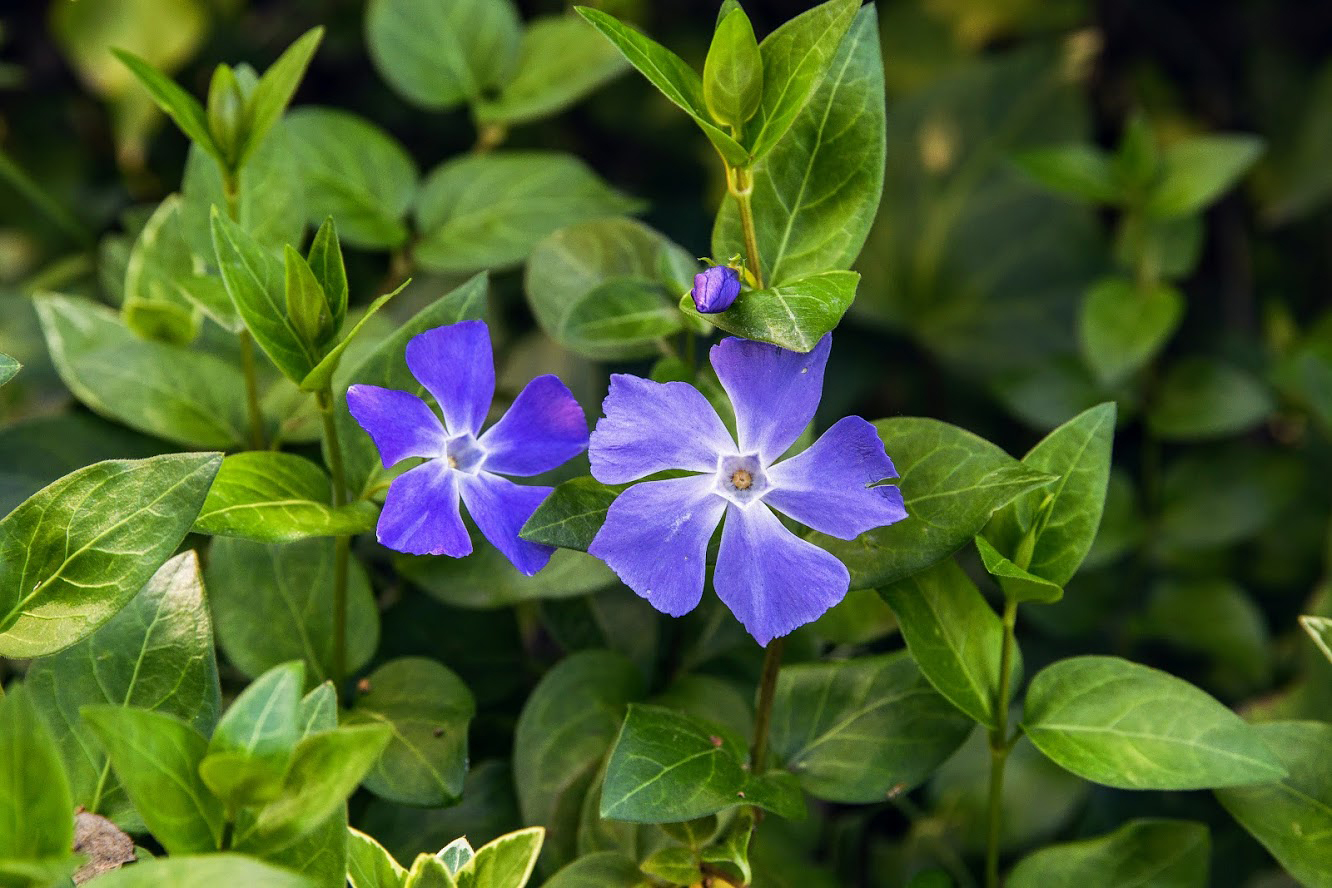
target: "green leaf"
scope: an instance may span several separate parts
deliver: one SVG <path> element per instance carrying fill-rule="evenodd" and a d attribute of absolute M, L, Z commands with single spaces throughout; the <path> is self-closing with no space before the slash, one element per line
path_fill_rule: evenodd
<path fill-rule="evenodd" d="M 1113 204 L 1121 201 L 1121 191 L 1114 167 L 1105 151 L 1095 146 L 1075 143 L 1023 151 L 1014 158 L 1021 171 L 1044 187 L 1060 194 L 1096 204 Z"/>
<path fill-rule="evenodd" d="M 199 776 L 199 767 L 209 743 L 194 727 L 168 714 L 129 707 L 99 705 L 84 707 L 81 715 L 105 748 L 120 783 L 151 834 L 172 855 L 214 851 L 221 846 L 224 816 L 223 807 Z"/>
<path fill-rule="evenodd" d="M 331 327 L 334 335 L 340 332 L 345 321 L 348 306 L 349 290 L 338 231 L 332 215 L 328 215 L 321 223 L 312 241 L 307 258 L 307 262 L 323 292 L 326 308 L 332 320 Z"/>
<path fill-rule="evenodd" d="M 618 494 L 616 489 L 598 482 L 590 476 L 583 476 L 559 484 L 530 517 L 520 532 L 521 538 L 534 542 L 567 548 L 585 552 L 604 522 L 607 511 Z"/>
<path fill-rule="evenodd" d="M 542 240 L 530 251 L 523 285 L 538 325 L 558 344 L 588 358 L 606 360 L 649 356 L 658 353 L 657 339 L 681 330 L 681 318 L 674 305 L 679 294 L 661 276 L 662 266 L 695 266 L 692 258 L 672 242 L 649 227 L 629 218 L 608 218 L 562 228 Z"/>
<path fill-rule="evenodd" d="M 198 512 L 221 458 L 217 453 L 167 455 L 138 461 L 107 461 L 85 467 L 46 487 L 0 521 L 0 656 L 31 657 L 54 653 L 77 642 L 111 619 L 179 546 Z"/>
<path fill-rule="evenodd" d="M 486 609 L 508 606 L 526 601 L 575 598 L 616 584 L 615 574 L 600 559 L 575 551 L 556 551 L 547 566 L 533 576 L 525 576 L 514 569 L 505 556 L 493 547 L 481 547 L 465 560 L 444 556 L 398 556 L 393 560 L 399 572 L 443 603 L 456 607 Z"/>
<path fill-rule="evenodd" d="M 1061 600 L 1064 591 L 1062 587 L 1033 574 L 1022 568 L 996 550 L 984 536 L 977 536 L 974 541 L 986 571 L 996 579 L 1008 600 L 1020 603 L 1031 601 L 1053 603 Z"/>
<path fill-rule="evenodd" d="M 1211 359 L 1194 357 L 1180 360 L 1166 371 L 1147 416 L 1148 426 L 1156 436 L 1168 440 L 1190 441 L 1224 437 L 1248 430 L 1262 422 L 1273 410 L 1275 405 L 1267 388 L 1258 380 L 1243 370 Z"/>
<path fill-rule="evenodd" d="M 642 875 L 635 861 L 617 851 L 595 853 L 583 856 L 558 871 L 544 883 L 543 888 L 624 888 L 637 885 L 641 880 Z"/>
<path fill-rule="evenodd" d="M 860 7 L 860 0 L 829 0 L 786 22 L 766 37 L 759 48 L 763 63 L 763 95 L 759 111 L 752 127 L 756 133 L 751 143 L 753 157 L 759 159 L 773 149 L 786 134 L 832 66 L 842 40 Z"/>
<path fill-rule="evenodd" d="M 307 344 L 317 349 L 333 333 L 332 319 L 322 286 L 303 256 L 289 244 L 284 246 L 284 292 L 286 313 L 296 331 Z"/>
<path fill-rule="evenodd" d="M 55 740 L 22 687 L 14 685 L 0 701 L 0 861 L 18 861 L 34 863 L 45 858 L 62 859 L 69 857 L 74 838 L 71 794 Z"/>
<path fill-rule="evenodd" d="M 1303 615 L 1299 617 L 1299 623 L 1327 659 L 1332 663 L 1332 619 L 1316 616 Z"/>
<path fill-rule="evenodd" d="M 739 143 L 710 120 L 705 105 L 702 82 L 698 74 L 678 56 L 662 45 L 630 28 L 603 11 L 576 5 L 575 10 L 610 41 L 632 65 L 668 99 L 687 113 L 702 130 L 728 164 L 741 167 L 749 166 L 750 154 Z"/>
<path fill-rule="evenodd" d="M 493 99 L 483 97 L 473 105 L 480 123 L 511 125 L 528 122 L 557 113 L 624 71 L 628 66 L 621 54 L 582 19 L 572 14 L 539 17 L 530 21 L 523 32 L 517 62 L 511 78 Z"/>
<path fill-rule="evenodd" d="M 247 437 L 244 377 L 234 366 L 210 354 L 138 338 L 110 310 L 84 301 L 56 295 L 42 295 L 35 302 L 51 357 L 61 378 L 78 399 L 95 412 L 149 434 L 189 447 L 223 449 L 238 447 Z M 172 373 L 162 373 L 164 367 L 172 367 Z"/>
<path fill-rule="evenodd" d="M 307 190 L 307 218 L 313 223 L 333 216 L 343 239 L 353 246 L 365 248 L 397 247 L 405 243 L 409 234 L 404 219 L 416 193 L 418 174 L 415 163 L 404 147 L 388 133 L 363 118 L 339 109 L 305 106 L 292 111 L 285 119 L 292 153 Z"/>
<path fill-rule="evenodd" d="M 495 839 L 475 851 L 475 855 L 455 874 L 460 888 L 524 888 L 533 873 L 546 831 L 541 827 L 531 827 L 506 834 Z"/>
<path fill-rule="evenodd" d="M 456 888 L 457 884 L 445 863 L 433 855 L 422 853 L 417 856 L 408 874 L 405 884 L 405 888 Z"/>
<path fill-rule="evenodd" d="M 0 354 L 0 386 L 4 385 L 17 374 L 21 367 L 18 361 L 7 355 Z"/>
<path fill-rule="evenodd" d="M 537 242 L 558 229 L 597 218 L 633 212 L 640 204 L 614 190 L 576 158 L 555 152 L 527 151 L 457 157 L 439 166 L 426 178 L 416 202 L 415 213 L 421 236 L 412 253 L 421 265 L 429 270 L 462 273 L 517 264 L 527 257 Z"/>
<path fill-rule="evenodd" d="M 1078 415 L 1048 434 L 1023 459 L 1022 464 L 1033 471 L 1056 475 L 1060 479 L 1045 489 L 1032 491 L 1016 498 L 995 515 L 985 533 L 997 551 L 1012 560 L 1023 547 L 1023 537 L 1033 532 L 1035 541 L 1025 569 L 1038 578 L 1060 587 L 1072 578 L 1091 547 L 1099 526 L 1107 489 L 1116 417 L 1116 404 L 1107 401 Z M 1039 600 L 1046 600 L 1052 592 L 1033 589 Z"/>
<path fill-rule="evenodd" d="M 880 594 L 892 606 L 911 656 L 932 685 L 957 708 L 988 729 L 996 726 L 994 703 L 998 696 L 1003 628 L 998 617 L 962 569 L 950 558 L 882 589 Z M 1021 655 L 1014 655 L 1010 682 L 1014 688 L 1021 686 Z"/>
<path fill-rule="evenodd" d="M 143 861 L 99 876 L 100 888 L 197 888 L 204 885 L 228 885 L 249 888 L 313 888 L 314 883 L 301 875 L 245 855 L 234 853 L 220 853 L 197 856 L 185 855 Z"/>
<path fill-rule="evenodd" d="M 1171 218 L 1198 212 L 1217 200 L 1221 195 L 1232 188 L 1257 160 L 1264 148 L 1264 142 L 1255 136 L 1232 134 L 1214 134 L 1189 138 L 1170 146 L 1162 153 L 1160 178 L 1148 198 L 1146 208 L 1149 214 L 1158 218 Z"/>
<path fill-rule="evenodd" d="M 203 780 L 217 796 L 230 806 L 256 804 L 272 800 L 282 791 L 282 782 L 299 738 L 298 712 L 304 680 L 303 663 L 293 662 L 269 670 L 248 686 L 234 701 L 220 720 L 207 746 L 207 754 L 199 769 Z"/>
<path fill-rule="evenodd" d="M 1180 650 L 1199 653 L 1210 661 L 1212 667 L 1207 673 L 1209 684 L 1237 697 L 1270 686 L 1273 656 L 1264 613 L 1244 590 L 1225 578 L 1161 581 L 1153 588 L 1143 616 L 1141 632 L 1146 638 L 1160 639 Z M 1199 614 L 1207 614 L 1205 621 L 1198 619 Z"/>
<path fill-rule="evenodd" d="M 330 506 L 331 484 L 328 475 L 315 463 L 293 454 L 270 451 L 250 451 L 227 456 L 222 462 L 193 528 L 195 532 L 223 536 L 233 536 L 260 542 L 288 542 L 310 537 L 349 535 L 365 532 L 373 528 L 380 510 L 368 501 L 358 501 L 342 506 Z"/>
<path fill-rule="evenodd" d="M 1207 827 L 1200 823 L 1172 820 L 1134 819 L 1105 836 L 1051 846 L 1037 851 L 1020 861 L 1005 881 L 1012 888 L 1080 888 L 1087 885 L 1111 885 L 1126 888 L 1204 888 L 1208 883 L 1210 841 Z"/>
<path fill-rule="evenodd" d="M 409 278 L 392 291 L 377 298 L 366 308 L 357 322 L 341 341 L 326 353 L 300 383 L 300 390 L 310 392 L 321 392 L 331 387 L 333 375 L 337 372 L 345 352 L 370 319 L 386 304 L 406 288 L 412 282 Z"/>
<path fill-rule="evenodd" d="M 315 27 L 306 32 L 288 47 L 260 78 L 250 98 L 248 108 L 249 130 L 237 164 L 243 166 L 247 157 L 263 140 L 285 111 L 302 79 L 323 35 L 324 27 Z"/>
<path fill-rule="evenodd" d="M 367 10 L 365 22 L 367 47 L 377 70 L 390 86 L 413 104 L 435 111 L 480 98 L 486 91 L 502 86 L 510 77 L 519 52 L 521 27 L 517 11 L 510 0 L 459 0 L 444 5 L 427 0 L 372 0 Z"/>
<path fill-rule="evenodd" d="M 1268 750 L 1257 730 L 1198 688 L 1167 673 L 1114 657 L 1084 656 L 1061 660 L 1034 676 L 1026 698 L 1023 730 L 1038 748 L 1062 767 L 1088 780 L 1119 788 L 1171 790 L 1198 789 L 1274 782 L 1286 776 L 1285 766 Z"/>
<path fill-rule="evenodd" d="M 1298 496 L 1304 484 L 1301 465 L 1268 446 L 1233 446 L 1216 452 L 1199 449 L 1168 464 L 1162 476 L 1160 501 L 1163 508 L 1147 542 L 1162 551 L 1187 551 L 1223 546 L 1252 537 L 1265 528 Z"/>
<path fill-rule="evenodd" d="M 840 662 L 790 665 L 780 671 L 773 708 L 771 744 L 784 766 L 798 777 L 803 789 L 821 800 L 853 804 L 881 802 L 921 783 L 958 748 L 974 726 L 931 686 L 905 651 L 890 655 L 859 658 Z"/>
<path fill-rule="evenodd" d="M 898 471 L 908 519 L 846 542 L 815 533 L 808 538 L 840 558 L 852 572 L 852 589 L 882 586 L 933 565 L 968 543 L 989 520 L 992 513 L 1020 495 L 1049 484 L 1053 477 L 1019 463 L 994 445 L 958 427 L 927 418 L 893 418 L 874 423 Z"/>
<path fill-rule="evenodd" d="M 705 104 L 714 119 L 738 131 L 757 112 L 763 91 L 763 65 L 753 27 L 743 9 L 736 7 L 723 16 L 716 27 L 704 66 L 702 88 Z"/>
<path fill-rule="evenodd" d="M 127 67 L 148 91 L 156 103 L 176 124 L 187 137 L 222 163 L 226 162 L 222 153 L 211 137 L 206 115 L 201 104 L 172 80 L 144 59 L 123 50 L 111 49 L 112 53 Z"/>
<path fill-rule="evenodd" d="M 1216 797 L 1236 820 L 1266 848 L 1296 880 L 1305 885 L 1323 888 L 1332 884 L 1332 848 L 1326 840 L 1332 833 L 1332 776 L 1326 766 L 1326 751 L 1332 743 L 1332 725 L 1320 722 L 1274 722 L 1255 726 L 1255 732 L 1288 773 L 1281 781 L 1262 785 L 1217 789 Z"/>
<path fill-rule="evenodd" d="M 226 288 L 243 320 L 258 344 L 288 378 L 299 383 L 313 368 L 317 360 L 288 317 L 285 308 L 282 264 L 242 228 L 214 207 L 211 222 L 216 257 Z"/>
<path fill-rule="evenodd" d="M 348 878 L 352 888 L 403 888 L 408 872 L 394 859 L 390 853 L 371 836 L 354 828 L 348 828 L 349 854 Z"/>
<path fill-rule="evenodd" d="M 763 786 L 770 776 L 751 776 L 743 764 L 748 753 L 725 732 L 720 733 L 708 723 L 676 711 L 656 706 L 631 704 L 608 762 L 600 803 L 601 818 L 642 823 L 662 823 L 689 820 L 748 804 L 766 808 L 786 818 L 800 818 L 804 806 L 798 793 L 793 797 L 769 793 Z"/>
<path fill-rule="evenodd" d="M 217 538 L 211 546 L 207 570 L 207 585 L 216 625 L 218 644 L 230 663 L 251 679 L 282 663 L 302 659 L 310 684 L 332 677 L 334 653 L 332 586 L 335 560 L 333 539 L 322 538 L 280 545 L 267 545 L 234 538 Z M 347 668 L 352 673 L 365 666 L 378 647 L 380 632 L 378 611 L 366 572 L 357 559 L 350 561 L 347 582 L 348 613 L 346 643 Z"/>
<path fill-rule="evenodd" d="M 219 679 L 212 641 L 212 628 L 197 557 L 191 550 L 167 561 L 117 615 L 86 639 L 57 654 L 33 661 L 24 684 L 32 701 L 56 735 L 65 772 L 69 776 L 74 803 L 132 830 L 141 826 L 102 749 L 82 721 L 79 708 L 93 703 L 137 707 L 178 717 L 200 732 L 211 732 L 220 707 Z"/>
<path fill-rule="evenodd" d="M 730 308 L 721 313 L 702 315 L 695 308 L 688 292 L 680 298 L 679 307 L 686 316 L 707 321 L 728 332 L 744 338 L 771 343 L 794 351 L 808 352 L 829 332 L 835 328 L 853 301 L 860 275 L 850 271 L 830 271 L 812 275 L 761 290 L 744 290 Z"/>
<path fill-rule="evenodd" d="M 1117 384 L 1150 362 L 1162 349 L 1178 327 L 1184 313 L 1184 298 L 1178 290 L 1164 282 L 1142 287 L 1122 278 L 1108 278 L 1097 283 L 1085 294 L 1079 318 L 1079 345 L 1089 367 L 1104 385 Z"/>
<path fill-rule="evenodd" d="M 791 125 L 789 136 L 753 165 L 756 238 L 766 284 L 781 284 L 824 271 L 849 267 L 861 250 L 873 222 L 883 188 L 885 147 L 885 107 L 883 75 L 875 7 L 863 6 L 839 48 L 828 74 Z M 713 256 L 726 257 L 746 252 L 737 203 L 733 198 L 723 201 L 713 232 Z"/>
<path fill-rule="evenodd" d="M 365 779 L 366 787 L 380 797 L 405 804 L 427 807 L 442 807 L 456 802 L 461 795 L 468 756 L 468 727 L 476 711 L 475 701 L 465 684 L 455 674 L 436 661 L 419 657 L 408 657 L 389 661 L 363 680 L 360 693 L 346 720 L 348 724 L 381 724 L 393 730 L 391 742 Z"/>
<path fill-rule="evenodd" d="M 514 739 L 514 778 L 523 822 L 545 826 L 549 832 L 548 855 L 554 867 L 569 861 L 577 854 L 575 826 L 586 790 L 616 737 L 628 703 L 642 698 L 645 690 L 640 672 L 628 658 L 608 651 L 588 651 L 571 654 L 546 673 L 529 696 L 518 719 Z"/>
<path fill-rule="evenodd" d="M 703 876 L 695 852 L 689 848 L 678 846 L 669 846 L 660 849 L 644 859 L 640 867 L 642 873 L 672 885 L 694 885 L 702 882 Z"/>
<path fill-rule="evenodd" d="M 130 328 L 142 333 L 129 316 L 132 306 L 179 312 L 184 316 L 184 331 L 174 340 L 159 336 L 148 336 L 185 345 L 199 333 L 199 318 L 192 310 L 197 309 L 229 329 L 239 329 L 239 319 L 219 277 L 203 273 L 186 240 L 181 212 L 182 202 L 178 195 L 171 195 L 164 199 L 143 227 L 130 252 L 125 273 L 123 310 Z"/>
<path fill-rule="evenodd" d="M 475 852 L 465 836 L 452 841 L 439 851 L 436 855 L 446 866 L 452 874 L 456 874 L 468 863 L 475 858 Z"/>

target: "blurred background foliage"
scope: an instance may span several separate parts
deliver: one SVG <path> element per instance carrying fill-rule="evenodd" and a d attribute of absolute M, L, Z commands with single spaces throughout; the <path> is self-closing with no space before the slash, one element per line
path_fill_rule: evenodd
<path fill-rule="evenodd" d="M 838 331 L 825 415 L 929 415 L 969 428 L 1019 455 L 1055 424 L 1108 397 L 1120 405 L 1115 464 L 1103 527 L 1091 556 L 1058 605 L 1031 609 L 1022 633 L 1028 673 L 1068 652 L 1120 654 L 1182 675 L 1255 718 L 1332 719 L 1332 670 L 1296 625 L 1299 613 L 1330 615 L 1332 404 L 1332 5 L 1256 0 L 879 0 L 888 101 L 886 186 L 877 221 L 857 267 L 864 277 L 853 310 Z M 354 0 L 61 0 L 7 5 L 0 22 L 0 347 L 27 369 L 0 393 L 0 506 L 6 511 L 53 478 L 99 459 L 148 455 L 166 447 L 78 407 L 53 370 L 28 297 L 53 288 L 118 304 L 130 247 L 153 207 L 182 182 L 188 146 L 106 48 L 125 47 L 170 72 L 198 97 L 218 61 L 246 60 L 261 70 L 307 28 L 322 23 L 328 33 L 293 104 L 335 106 L 380 125 L 408 149 L 410 177 L 474 146 L 480 132 L 465 110 L 424 112 L 387 87 L 366 53 L 363 4 Z M 478 697 L 472 769 L 461 806 L 425 811 L 371 800 L 352 817 L 403 859 L 466 832 L 477 845 L 518 823 L 507 762 L 521 702 L 559 652 L 607 645 L 642 661 L 670 645 L 679 662 L 711 662 L 720 677 L 757 670 L 757 659 L 710 614 L 692 614 L 665 637 L 625 591 L 583 571 L 553 571 L 539 604 L 492 609 L 530 596 L 521 586 L 493 588 L 479 559 L 443 577 L 405 565 L 405 574 L 436 598 L 389 587 L 381 656 L 427 653 L 456 668 Z M 712 213 L 725 189 L 704 138 L 639 77 L 621 77 L 562 115 L 511 129 L 505 146 L 567 150 L 644 206 L 642 218 L 696 255 L 707 253 Z M 983 742 L 965 747 L 921 792 L 878 805 L 837 808 L 804 824 L 765 823 L 756 850 L 799 884 L 898 885 L 915 867 L 973 853 L 981 842 Z M 1008 848 L 1106 832 L 1130 816 L 1188 816 L 1211 826 L 1215 885 L 1282 884 L 1265 852 L 1203 793 L 1129 793 L 1088 785 L 1019 744 L 1008 770 Z M 600 402 L 606 369 L 555 347 L 536 327 L 523 296 L 520 270 L 493 275 L 491 324 L 504 329 L 502 380 L 560 371 L 586 406 Z M 1102 174 L 1169 160 L 1200 134 L 1232 134 L 1231 167 L 1172 211 L 1146 205 Z M 700 68 L 716 6 L 703 0 L 604 0 L 598 6 L 638 24 Z M 889 611 L 871 594 L 859 593 L 800 636 L 804 652 L 898 648 Z M 408 251 L 349 251 L 353 293 L 366 293 L 412 266 Z M 385 313 L 399 319 L 464 278 L 415 269 L 416 284 Z M 753 0 L 746 8 L 761 34 L 805 8 L 801 0 Z M 526 0 L 524 17 L 561 11 L 561 3 Z M 792 861 L 809 854 L 829 865 L 817 877 Z M 624 840 L 591 832 L 583 850 Z"/>

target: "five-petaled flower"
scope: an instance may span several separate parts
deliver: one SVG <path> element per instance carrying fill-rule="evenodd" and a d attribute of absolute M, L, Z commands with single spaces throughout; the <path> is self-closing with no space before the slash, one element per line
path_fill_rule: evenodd
<path fill-rule="evenodd" d="M 740 279 L 735 269 L 727 266 L 713 266 L 695 275 L 691 295 L 696 308 L 701 313 L 720 313 L 731 307 L 741 290 Z"/>
<path fill-rule="evenodd" d="M 584 413 L 565 385 L 554 375 L 536 377 L 522 390 L 506 413 L 484 433 L 480 431 L 494 395 L 495 379 L 491 342 L 485 322 L 466 321 L 424 332 L 408 341 L 405 360 L 412 374 L 437 401 L 443 416 L 443 424 L 424 400 L 412 393 L 360 384 L 348 388 L 347 401 L 351 414 L 373 439 L 386 469 L 411 456 L 428 460 L 393 479 L 376 529 L 379 542 L 403 553 L 466 556 L 473 545 L 460 513 L 460 498 L 478 528 L 523 574 L 533 575 L 548 563 L 554 548 L 521 540 L 519 530 L 553 488 L 515 484 L 499 475 L 530 476 L 552 469 L 585 450 L 589 436 Z"/>
<path fill-rule="evenodd" d="M 627 375 L 614 375 L 590 444 L 591 472 L 601 483 L 620 484 L 672 469 L 699 474 L 640 483 L 619 494 L 589 549 L 658 610 L 679 617 L 699 604 L 704 586 L 706 549 L 714 532 L 725 516 L 712 582 L 718 595 L 761 646 L 818 617 L 843 598 L 849 587 L 849 572 L 838 559 L 784 527 L 775 511 L 823 533 L 847 540 L 907 516 L 897 487 L 877 483 L 897 475 L 874 426 L 858 416 L 840 419 L 805 451 L 777 463 L 814 416 L 832 339 L 830 333 L 807 355 L 732 337 L 711 348 L 711 362 L 736 412 L 737 442 L 699 390 L 683 382 L 657 383 Z"/>

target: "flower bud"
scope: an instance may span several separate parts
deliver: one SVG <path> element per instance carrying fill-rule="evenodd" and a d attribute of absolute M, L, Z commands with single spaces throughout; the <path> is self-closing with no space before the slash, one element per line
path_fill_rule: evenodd
<path fill-rule="evenodd" d="M 717 313 L 725 311 L 733 304 L 741 289 L 739 277 L 735 270 L 727 266 L 713 266 L 696 275 L 691 295 L 698 313 Z"/>

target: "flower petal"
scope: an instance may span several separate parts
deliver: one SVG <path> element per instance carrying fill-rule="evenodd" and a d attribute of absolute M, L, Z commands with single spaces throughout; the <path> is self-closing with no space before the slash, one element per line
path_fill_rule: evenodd
<path fill-rule="evenodd" d="M 533 378 L 518 396 L 503 417 L 480 437 L 479 442 L 486 453 L 485 470 L 511 475 L 527 476 L 553 469 L 586 449 L 589 436 L 585 414 L 566 386 L 554 375 Z"/>
<path fill-rule="evenodd" d="M 717 594 L 760 645 L 766 646 L 770 641 L 818 618 L 844 597 L 849 587 L 849 572 L 836 557 L 798 537 L 782 525 L 774 513 L 760 501 L 745 509 L 729 504 L 713 579 Z"/>
<path fill-rule="evenodd" d="M 666 469 L 682 469 L 700 472 L 715 472 L 719 453 L 735 453 L 734 442 L 713 408 L 698 390 L 684 382 L 658 383 L 625 374 L 611 375 L 609 392 L 602 406 L 604 417 L 599 420 L 590 438 L 589 452 L 592 475 L 601 482 L 611 484 L 629 482 Z"/>
<path fill-rule="evenodd" d="M 462 520 L 459 507 L 458 473 L 449 469 L 445 461 L 436 459 L 412 469 L 397 478 L 391 483 L 377 527 L 377 538 L 381 544 L 396 551 L 418 555 L 445 555 L 461 557 L 472 553 L 472 543 Z"/>
<path fill-rule="evenodd" d="M 722 516 L 726 501 L 713 493 L 711 476 L 695 476 L 640 483 L 623 492 L 611 505 L 605 522 L 589 547 L 589 553 L 603 560 L 629 587 L 665 614 L 680 616 L 693 609 L 700 600 L 704 586 L 707 545 Z"/>
<path fill-rule="evenodd" d="M 485 418 L 494 395 L 495 381 L 492 349 L 487 325 L 481 321 L 464 321 L 450 325 L 429 330 L 415 336 L 408 343 L 405 352 L 406 362 L 414 377 L 426 388 L 439 404 L 447 430 L 451 436 L 478 433 Z"/>
<path fill-rule="evenodd" d="M 473 475 L 460 475 L 461 495 L 471 517 L 486 538 L 524 575 L 531 576 L 543 568 L 550 560 L 554 547 L 529 542 L 518 537 L 519 531 L 536 509 L 552 491 L 552 487 L 520 485 L 484 470 Z"/>
<path fill-rule="evenodd" d="M 358 384 L 347 389 L 347 405 L 351 414 L 373 440 L 380 454 L 383 465 L 387 468 L 408 457 L 437 457 L 443 453 L 446 439 L 444 430 L 435 414 L 422 399 L 410 393 L 370 385 Z"/>
<path fill-rule="evenodd" d="M 821 397 L 824 372 L 831 345 L 831 334 L 826 334 L 808 354 L 786 350 L 774 345 L 736 338 L 727 338 L 710 349 L 711 362 L 735 410 L 739 443 L 742 453 L 758 452 L 765 464 L 771 463 L 789 448 L 812 419 Z"/>
<path fill-rule="evenodd" d="M 867 486 L 896 476 L 896 472 L 873 425 L 861 418 L 852 416 L 838 421 L 809 448 L 796 456 L 769 467 L 766 478 L 773 487 L 764 498 L 765 503 L 808 527 L 842 539 L 851 539 L 872 529 L 894 523 L 906 517 L 902 494 L 897 487 L 889 485 L 874 487 Z"/>

